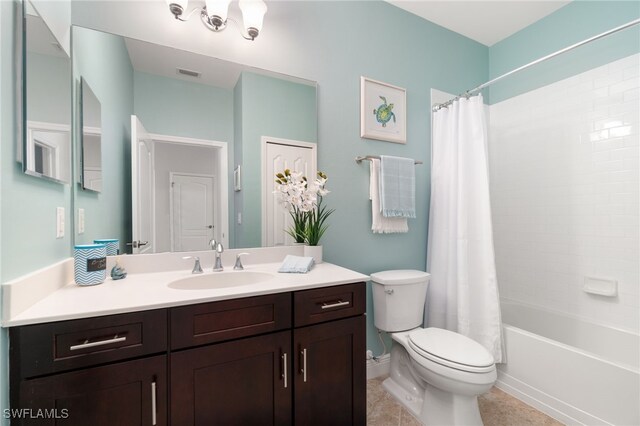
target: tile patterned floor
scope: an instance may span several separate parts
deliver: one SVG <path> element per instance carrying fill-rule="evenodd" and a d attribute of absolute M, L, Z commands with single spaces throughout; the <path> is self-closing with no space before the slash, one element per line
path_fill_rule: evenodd
<path fill-rule="evenodd" d="M 560 422 L 542 413 L 500 390 L 494 387 L 491 391 L 483 395 L 479 399 L 480 412 L 485 426 L 563 426 Z M 381 383 L 387 377 L 381 377 L 368 380 L 367 385 L 367 426 L 420 426 L 420 422 L 416 420 L 413 416 L 382 388 Z"/>

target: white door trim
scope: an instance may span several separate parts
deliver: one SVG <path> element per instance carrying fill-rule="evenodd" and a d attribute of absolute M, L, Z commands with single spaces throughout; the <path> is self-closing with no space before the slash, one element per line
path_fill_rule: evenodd
<path fill-rule="evenodd" d="M 264 247 L 267 243 L 267 182 L 270 182 L 274 180 L 274 176 L 266 176 L 266 156 L 267 144 L 270 143 L 311 149 L 313 164 L 317 167 L 317 143 L 307 142 L 266 136 L 262 136 L 261 139 L 261 218 L 261 245 Z"/>
<path fill-rule="evenodd" d="M 219 186 L 217 189 L 220 200 L 227 201 L 226 208 L 220 207 L 219 214 L 219 229 L 222 235 L 221 241 L 224 247 L 229 247 L 229 201 L 228 194 L 229 190 L 228 185 L 229 180 L 228 171 L 228 146 L 227 142 L 199 139 L 149 133 L 149 137 L 156 142 L 161 142 L 177 144 L 183 144 L 212 147 L 219 150 L 218 161 L 218 174 L 217 179 Z M 214 187 L 214 192 L 217 190 Z M 181 173 L 185 175 L 188 173 Z"/>

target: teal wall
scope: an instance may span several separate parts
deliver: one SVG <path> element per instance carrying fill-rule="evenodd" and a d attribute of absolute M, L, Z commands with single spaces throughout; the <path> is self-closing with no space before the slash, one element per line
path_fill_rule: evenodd
<path fill-rule="evenodd" d="M 231 90 L 170 78 L 135 71 L 134 76 L 134 110 L 147 130 L 152 133 L 213 140 L 227 142 L 229 146 L 229 152 L 233 152 L 233 94 Z"/>
<path fill-rule="evenodd" d="M 261 215 L 262 211 L 261 196 L 262 181 L 261 140 L 262 136 L 308 142 L 317 142 L 317 110 L 316 87 L 244 71 L 241 76 L 241 148 L 243 189 L 240 194 L 242 198 L 242 207 L 235 210 L 242 213 L 241 235 L 236 237 L 237 247 L 258 247 L 262 245 Z"/>
<path fill-rule="evenodd" d="M 639 18 L 640 14 L 640 1 L 601 1 L 575 0 L 552 14 L 540 20 L 489 48 L 489 70 L 490 78 L 494 78 L 504 73 L 542 57 L 591 37 Z M 496 103 L 506 99 L 622 58 L 640 51 L 640 27 L 636 26 L 578 48 L 509 77 L 493 85 L 489 90 L 490 103 Z"/>
<path fill-rule="evenodd" d="M 103 170 L 102 191 L 97 193 L 80 189 L 75 185 L 75 208 L 85 208 L 85 234 L 77 235 L 76 244 L 87 243 L 97 238 L 119 238 L 122 252 L 125 248 L 124 243 L 129 240 L 131 199 L 130 194 L 130 116 L 133 112 L 133 70 L 124 41 L 121 37 L 93 31 L 78 27 L 74 27 L 72 32 L 74 85 L 77 90 L 81 76 L 86 80 L 101 104 L 102 118 L 102 156 Z"/>

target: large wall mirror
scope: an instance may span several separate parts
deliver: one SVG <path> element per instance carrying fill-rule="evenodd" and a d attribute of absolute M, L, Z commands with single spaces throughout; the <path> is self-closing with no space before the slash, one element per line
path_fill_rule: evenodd
<path fill-rule="evenodd" d="M 76 242 L 88 242 L 93 239 L 120 237 L 121 252 L 148 253 L 175 251 L 206 250 L 211 237 L 224 242 L 226 248 L 254 247 L 263 245 L 265 164 L 264 147 L 269 144 L 290 147 L 299 142 L 306 150 L 317 143 L 317 86 L 315 82 L 124 37 L 80 27 L 72 27 L 73 80 L 77 83 L 83 79 L 89 82 L 102 107 L 102 191 L 92 195 L 80 190 L 75 192 L 75 206 L 82 209 L 86 222 L 83 233 L 76 232 Z M 293 165 L 291 161 L 280 161 L 276 152 L 270 164 L 275 168 Z M 278 211 L 273 214 L 285 221 L 287 216 Z"/>
<path fill-rule="evenodd" d="M 71 176 L 71 60 L 62 48 L 45 22 L 31 3 L 26 0 L 22 2 L 23 12 L 23 33 L 24 65 L 22 77 L 23 85 L 24 119 L 22 123 L 22 137 L 17 150 L 18 161 L 22 161 L 24 173 L 60 183 L 70 183 Z"/>

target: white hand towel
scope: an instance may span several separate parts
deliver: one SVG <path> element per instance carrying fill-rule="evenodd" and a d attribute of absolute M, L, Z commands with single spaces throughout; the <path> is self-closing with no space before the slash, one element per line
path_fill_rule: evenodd
<path fill-rule="evenodd" d="M 313 268 L 314 264 L 314 259 L 311 257 L 304 257 L 289 255 L 287 255 L 278 271 L 278 272 L 283 273 L 307 273 Z"/>
<path fill-rule="evenodd" d="M 399 217 L 416 218 L 415 203 L 415 163 L 413 159 L 401 157 L 387 156 L 381 156 L 380 165 L 380 177 L 379 175 L 381 208 L 383 216 L 388 217 Z"/>
<path fill-rule="evenodd" d="M 379 191 L 379 176 L 380 160 L 376 159 L 372 159 L 370 165 L 370 195 L 369 197 L 372 203 L 372 228 L 373 233 L 407 233 L 408 229 L 407 218 L 399 217 L 385 217 L 381 214 Z"/>

